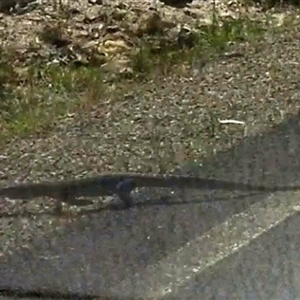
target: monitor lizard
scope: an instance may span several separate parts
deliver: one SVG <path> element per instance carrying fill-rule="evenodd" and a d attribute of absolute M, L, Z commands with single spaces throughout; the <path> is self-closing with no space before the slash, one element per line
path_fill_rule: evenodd
<path fill-rule="evenodd" d="M 197 176 L 183 175 L 127 173 L 121 174 L 114 173 L 112 174 L 104 174 L 92 177 L 72 180 L 67 180 L 56 182 L 25 183 L 0 189 L 0 196 L 6 197 L 12 199 L 16 199 L 29 200 L 36 197 L 48 197 L 56 199 L 56 212 L 61 214 L 62 208 L 62 203 L 66 203 L 70 205 L 81 206 L 85 206 L 93 203 L 93 201 L 85 199 L 75 199 L 79 197 L 88 197 L 107 196 L 116 194 L 123 202 L 126 208 L 131 207 L 134 203 L 130 193 L 136 188 L 141 187 L 161 187 L 165 188 L 170 187 L 199 189 L 206 190 L 220 189 L 225 190 L 254 191 L 268 192 L 283 191 L 299 190 L 300 186 L 290 187 L 274 187 L 262 185 L 255 185 L 216 179 L 203 178 Z"/>

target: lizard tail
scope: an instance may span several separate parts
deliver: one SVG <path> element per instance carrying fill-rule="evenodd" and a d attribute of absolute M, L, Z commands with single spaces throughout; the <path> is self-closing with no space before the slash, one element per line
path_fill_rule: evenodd
<path fill-rule="evenodd" d="M 45 195 L 46 190 L 47 191 L 46 187 L 42 186 L 39 184 L 33 184 L 27 185 L 29 184 L 25 184 L 23 185 L 19 185 L 15 186 L 7 187 L 0 189 L 0 196 L 5 197 L 9 197 L 7 198 L 14 199 L 27 200 L 35 197 L 39 197 Z"/>
<path fill-rule="evenodd" d="M 28 193 L 28 190 L 18 187 L 8 187 L 0 189 L 0 196 L 5 197 L 12 199 L 29 199 L 31 193 Z"/>

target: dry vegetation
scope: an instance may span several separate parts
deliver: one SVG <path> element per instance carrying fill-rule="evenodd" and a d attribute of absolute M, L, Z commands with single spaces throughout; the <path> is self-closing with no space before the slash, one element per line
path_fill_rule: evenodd
<path fill-rule="evenodd" d="M 109 93 L 110 98 L 118 97 L 118 91 L 129 84 L 136 84 L 146 79 L 173 74 L 174 70 L 179 73 L 191 68 L 191 64 L 202 65 L 221 53 L 225 53 L 228 44 L 232 45 L 239 41 L 248 42 L 262 32 L 263 28 L 256 9 L 251 10 L 251 19 L 248 14 L 240 15 L 240 7 L 235 7 L 224 17 L 220 16 L 223 8 L 218 9 L 213 7 L 210 11 L 205 7 L 201 14 L 192 10 L 184 13 L 180 10 L 163 11 L 164 8 L 150 10 L 148 6 L 139 9 L 124 5 L 79 7 L 59 3 L 59 6 L 41 7 L 24 15 L 3 16 L 2 27 L 6 29 L 2 34 L 1 61 L 1 115 L 2 141 L 20 134 L 47 132 L 55 124 L 54 119 L 71 112 L 75 113 L 79 109 L 81 114 L 90 109 Z M 205 13 L 209 13 L 209 17 L 202 18 Z"/>
<path fill-rule="evenodd" d="M 165 11 L 122 5 L 112 7 L 90 6 L 85 9 L 65 5 L 57 7 L 41 7 L 21 15 L 4 15 L 0 22 L 2 29 L 0 61 L 0 113 L 1 143 L 0 170 L 4 184 L 9 180 L 39 180 L 82 176 L 108 171 L 167 172 L 188 162 L 200 162 L 203 157 L 229 147 L 244 135 L 244 129 L 240 126 L 223 126 L 218 120 L 231 119 L 244 121 L 253 132 L 279 123 L 286 114 L 297 112 L 299 105 L 298 73 L 297 68 L 299 53 L 297 38 L 299 28 L 297 8 L 286 8 L 276 11 L 264 11 L 249 5 L 236 5 L 231 13 L 223 14 L 210 3 L 211 9 L 203 12 L 201 17 L 192 9 L 186 13 L 176 8 Z M 53 217 L 39 214 L 49 210 L 44 200 L 32 204 L 6 203 L 0 205 L 1 215 L 31 211 L 36 212 L 27 223 L 3 219 L 1 227 L 6 238 L 4 251 L 21 241 L 26 244 L 34 236 L 53 229 Z M 55 220 L 61 225 L 62 220 Z"/>

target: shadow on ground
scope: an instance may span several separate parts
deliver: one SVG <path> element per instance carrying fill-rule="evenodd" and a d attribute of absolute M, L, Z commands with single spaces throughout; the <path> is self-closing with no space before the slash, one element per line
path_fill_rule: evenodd
<path fill-rule="evenodd" d="M 224 193 L 220 191 L 203 192 L 199 191 L 195 192 L 185 191 L 185 204 L 177 205 L 139 205 L 129 210 L 119 211 L 106 210 L 83 217 L 69 226 L 46 237 L 41 237 L 33 241 L 31 249 L 18 253 L 14 253 L 0 269 L 0 287 L 21 288 L 31 290 L 45 288 L 62 293 L 73 293 L 99 295 L 109 295 L 109 291 L 117 287 L 120 282 L 132 278 L 137 273 L 142 273 L 145 267 L 152 264 L 178 249 L 197 236 L 201 236 L 215 225 L 225 220 L 233 214 L 245 210 L 252 204 L 266 198 L 265 194 L 248 195 L 248 197 L 233 199 L 236 193 Z M 196 167 L 189 171 L 202 176 L 211 176 L 222 179 L 238 181 L 254 184 L 277 185 L 292 185 L 299 184 L 300 157 L 297 152 L 300 147 L 300 136 L 299 116 L 294 116 L 273 130 L 256 136 L 246 138 L 230 150 L 226 151 L 204 161 L 200 170 Z M 140 203 L 155 201 L 146 191 L 138 195 Z M 219 198 L 231 201 L 214 201 Z"/>
<path fill-rule="evenodd" d="M 250 191 L 244 195 L 239 195 L 233 196 L 229 198 L 225 196 L 214 197 L 212 201 L 212 198 L 202 197 L 199 199 L 184 201 L 172 201 L 172 196 L 166 197 L 163 196 L 157 199 L 151 199 L 151 201 L 140 202 L 135 204 L 135 208 L 139 208 L 155 206 L 178 206 L 183 205 L 185 206 L 194 204 L 205 203 L 213 201 L 215 202 L 226 201 L 241 200 L 250 196 L 267 194 L 267 192 L 250 192 Z M 68 213 L 60 215 L 62 217 L 67 217 L 71 215 L 75 218 L 79 216 L 100 213 L 104 211 L 115 211 L 128 210 L 128 208 L 124 208 L 123 205 L 118 203 L 118 206 L 114 205 L 108 205 L 104 207 L 83 210 L 76 212 L 72 214 Z M 6 212 L 0 213 L 0 218 L 13 218 L 24 217 L 26 218 L 35 217 L 43 215 L 53 216 L 57 216 L 56 211 L 35 212 L 25 211 L 20 213 L 18 212 Z M 300 186 L 293 186 L 290 190 L 300 190 Z"/>
<path fill-rule="evenodd" d="M 74 300 L 91 300 L 95 299 L 104 300 L 121 300 L 120 297 L 116 298 L 109 296 L 105 297 L 101 297 L 101 298 L 96 295 L 82 295 L 78 293 L 63 293 L 55 292 L 51 290 L 44 289 L 36 290 L 31 290 L 33 291 L 27 290 L 27 291 L 20 289 L 13 289 L 9 287 L 7 288 L 0 289 L 0 295 L 1 297 L 5 297 L 4 299 L 51 299 Z M 131 298 L 122 298 L 122 300 L 131 300 Z"/>
<path fill-rule="evenodd" d="M 299 266 L 300 260 L 300 236 L 299 232 L 300 214 L 297 213 L 286 220 L 276 227 L 265 233 L 235 254 L 228 257 L 211 268 L 206 270 L 177 291 L 177 295 L 171 295 L 168 299 L 229 299 L 260 299 L 299 299 L 300 289 L 300 270 Z"/>

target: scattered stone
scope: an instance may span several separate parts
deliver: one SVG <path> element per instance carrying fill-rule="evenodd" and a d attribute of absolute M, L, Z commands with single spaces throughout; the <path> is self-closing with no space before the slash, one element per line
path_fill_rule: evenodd
<path fill-rule="evenodd" d="M 178 8 L 183 8 L 187 6 L 187 4 L 191 3 L 194 1 L 192 0 L 159 0 L 162 2 L 166 5 Z"/>
<path fill-rule="evenodd" d="M 59 4 L 51 1 L 39 0 L 35 2 L 31 0 L 0 0 L 0 11 L 5 10 L 9 12 L 16 6 L 27 6 L 32 3 L 40 3 L 35 9 L 21 16 L 3 14 L 0 19 L 0 27 L 2 34 L 2 44 L 4 49 L 14 49 L 18 55 L 17 63 L 19 68 L 30 64 L 36 57 L 47 62 L 48 60 L 60 62 L 73 62 L 83 64 L 111 64 L 111 61 L 116 60 L 116 65 L 120 65 L 120 61 L 129 61 L 138 51 L 138 45 L 141 39 L 145 40 L 152 39 L 160 47 L 171 44 L 180 48 L 194 46 L 196 39 L 196 35 L 192 29 L 209 23 L 212 4 L 208 1 L 202 2 L 189 0 L 185 2 L 172 0 L 162 0 L 165 4 L 157 2 L 153 4 L 145 1 L 141 2 L 121 1 L 106 2 L 101 0 L 75 1 L 70 4 L 65 2 Z M 218 2 L 216 6 L 217 13 L 222 11 L 231 17 L 238 13 L 237 8 L 231 5 L 227 7 L 224 3 Z M 174 8 L 189 3 L 189 7 L 181 10 Z"/>
<path fill-rule="evenodd" d="M 103 4 L 103 0 L 90 0 L 88 1 L 90 4 L 97 5 L 102 5 Z"/>

